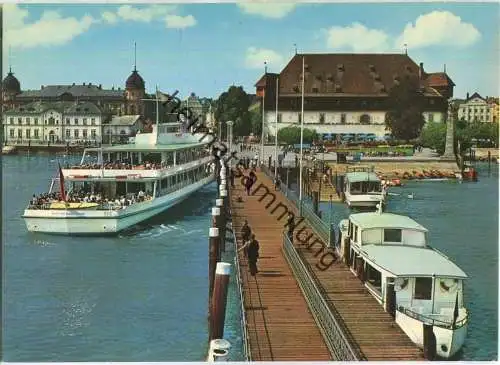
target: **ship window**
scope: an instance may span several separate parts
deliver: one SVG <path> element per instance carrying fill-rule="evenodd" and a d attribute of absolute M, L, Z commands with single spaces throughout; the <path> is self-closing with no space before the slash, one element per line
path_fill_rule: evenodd
<path fill-rule="evenodd" d="M 358 240 L 358 227 L 356 226 L 354 226 L 354 242 L 357 242 Z"/>
<path fill-rule="evenodd" d="M 432 298 L 432 278 L 416 278 L 415 280 L 414 299 L 429 300 Z"/>
<path fill-rule="evenodd" d="M 399 229 L 384 229 L 384 242 L 401 242 L 402 240 L 402 231 Z"/>

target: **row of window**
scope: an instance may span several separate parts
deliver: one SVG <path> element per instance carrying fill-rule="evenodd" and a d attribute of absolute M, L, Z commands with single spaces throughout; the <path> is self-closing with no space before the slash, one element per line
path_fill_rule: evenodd
<path fill-rule="evenodd" d="M 25 135 L 27 139 L 31 139 L 31 129 L 26 129 L 25 131 Z M 40 138 L 39 137 L 39 131 L 40 130 L 37 129 L 33 130 L 33 137 L 36 139 Z M 17 129 L 17 138 L 22 138 L 23 136 L 23 130 L 21 129 Z M 83 131 L 82 129 L 82 135 L 83 139 L 88 137 L 88 130 L 84 129 Z M 93 139 L 95 139 L 97 135 L 96 130 L 92 129 L 90 134 Z M 74 137 L 76 138 L 80 137 L 79 129 L 75 129 L 74 132 Z M 15 137 L 15 131 L 14 129 L 10 129 L 10 137 L 13 138 Z M 66 130 L 66 138 L 70 138 L 71 136 L 71 130 Z"/>
<path fill-rule="evenodd" d="M 359 120 L 360 124 L 371 124 L 372 120 L 371 116 L 367 114 L 364 114 L 360 116 Z M 340 124 L 346 124 L 347 117 L 346 113 L 341 113 L 340 117 Z M 326 119 L 325 114 L 326 113 L 319 113 L 319 124 L 324 124 Z M 434 122 L 434 113 L 433 115 L 432 113 L 428 115 L 428 121 L 430 122 Z M 277 117 L 277 121 L 278 123 L 282 123 L 282 114 L 278 113 Z M 298 112 L 298 124 L 302 123 L 302 114 Z"/>
<path fill-rule="evenodd" d="M 53 125 L 55 124 L 59 124 L 57 119 L 56 121 L 53 117 L 49 117 L 51 118 L 45 119 L 45 124 Z M 25 122 L 26 126 L 31 124 L 31 120 L 30 116 L 25 118 Z M 88 125 L 88 119 L 83 117 L 82 121 L 82 125 L 84 125 L 84 126 Z M 90 118 L 90 125 L 96 125 L 96 118 Z M 15 119 L 14 117 L 10 117 L 9 122 L 11 125 L 15 124 Z M 38 126 L 39 118 L 33 118 L 33 124 Z M 20 126 L 22 123 L 23 118 L 18 116 L 17 121 Z M 79 125 L 79 120 L 78 118 L 74 118 L 74 125 Z M 70 125 L 70 118 L 66 118 L 66 125 Z"/>
<path fill-rule="evenodd" d="M 477 108 L 473 109 L 463 109 L 463 113 L 470 113 L 468 114 L 475 113 L 484 113 L 488 114 L 490 113 L 490 109 L 488 108 L 482 108 L 478 110 Z"/>

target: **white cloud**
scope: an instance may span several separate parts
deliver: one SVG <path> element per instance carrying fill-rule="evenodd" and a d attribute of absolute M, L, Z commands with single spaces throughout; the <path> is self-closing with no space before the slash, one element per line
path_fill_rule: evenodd
<path fill-rule="evenodd" d="M 146 7 L 140 8 L 133 7 L 129 5 L 123 5 L 118 8 L 117 14 L 120 18 L 124 20 L 144 22 L 151 22 L 152 20 L 160 18 L 173 11 L 175 8 L 174 6 L 162 5 L 154 5 Z"/>
<path fill-rule="evenodd" d="M 44 11 L 39 19 L 31 23 L 27 22 L 29 14 L 28 10 L 19 7 L 15 4 L 4 4 L 4 46 L 11 46 L 14 48 L 30 48 L 40 46 L 46 46 L 61 45 L 67 43 L 79 35 L 87 31 L 96 20 L 89 15 L 85 15 L 78 19 L 74 17 L 62 17 L 60 13 L 56 11 Z"/>
<path fill-rule="evenodd" d="M 114 24 L 118 22 L 118 16 L 114 13 L 107 11 L 105 12 L 103 12 L 101 16 L 104 21 L 110 24 Z"/>
<path fill-rule="evenodd" d="M 283 66 L 284 62 L 284 57 L 276 52 L 270 49 L 260 49 L 253 47 L 249 47 L 246 52 L 246 56 L 245 61 L 246 67 L 250 68 L 263 69 L 264 67 L 264 62 L 267 62 L 267 65 L 273 69 L 278 70 Z"/>
<path fill-rule="evenodd" d="M 258 15 L 269 18 L 273 18 L 275 19 L 282 18 L 295 9 L 297 5 L 296 3 L 283 3 L 263 1 L 256 2 L 251 2 L 239 3 L 238 6 L 242 11 L 249 14 Z"/>
<path fill-rule="evenodd" d="M 336 26 L 332 27 L 327 30 L 327 43 L 328 47 L 336 49 L 348 49 L 357 52 L 382 52 L 387 50 L 389 46 L 389 36 L 383 31 L 375 29 L 370 29 L 359 23 L 353 23 L 352 25 L 345 27 Z"/>
<path fill-rule="evenodd" d="M 157 20 L 164 20 L 166 28 L 174 28 L 181 29 L 193 26 L 197 24 L 196 19 L 191 15 L 183 16 L 176 14 L 177 6 L 173 5 L 153 5 L 145 7 L 134 7 L 130 5 L 121 5 L 115 13 L 107 11 L 101 14 L 103 20 L 111 24 L 115 24 L 118 20 L 127 21 L 131 21 L 148 23 Z"/>
<path fill-rule="evenodd" d="M 473 24 L 463 22 L 461 18 L 448 11 L 433 11 L 429 13 L 419 16 L 414 25 L 410 23 L 407 24 L 403 32 L 396 41 L 396 46 L 401 47 L 405 42 L 410 49 L 420 48 L 433 45 L 448 45 L 460 47 L 466 47 L 476 42 L 481 36 L 480 32 L 475 28 Z"/>
<path fill-rule="evenodd" d="M 194 26 L 197 22 L 195 18 L 191 15 L 184 16 L 174 15 L 167 15 L 165 19 L 167 29 L 168 28 L 174 28 L 181 29 Z"/>

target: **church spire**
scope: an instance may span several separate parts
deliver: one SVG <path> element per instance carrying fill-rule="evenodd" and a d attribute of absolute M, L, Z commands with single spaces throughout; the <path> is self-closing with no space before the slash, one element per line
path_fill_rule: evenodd
<path fill-rule="evenodd" d="M 134 42 L 134 71 L 136 71 L 137 57 L 136 46 L 136 42 Z"/>

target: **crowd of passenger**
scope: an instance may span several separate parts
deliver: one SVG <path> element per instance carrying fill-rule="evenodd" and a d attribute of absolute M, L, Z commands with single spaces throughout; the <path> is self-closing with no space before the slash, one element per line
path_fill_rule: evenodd
<path fill-rule="evenodd" d="M 90 192 L 83 189 L 73 191 L 67 194 L 66 199 L 66 203 L 94 203 L 99 205 L 103 209 L 122 209 L 127 207 L 136 203 L 147 201 L 152 199 L 152 195 L 148 192 L 143 192 L 141 189 L 137 194 L 131 193 L 111 198 L 105 197 L 103 194 Z M 61 196 L 60 192 L 54 192 L 52 193 L 43 193 L 39 195 L 33 194 L 32 198 L 30 201 L 30 209 L 42 209 L 53 203 L 62 203 L 64 202 Z"/>
<path fill-rule="evenodd" d="M 122 161 L 108 162 L 104 163 L 103 165 L 95 163 L 90 163 L 78 165 L 68 165 L 67 168 L 70 169 L 95 169 L 116 170 L 151 170 L 164 169 L 173 167 L 173 164 L 167 164 L 166 162 L 156 163 L 148 161 L 144 161 L 142 164 L 134 165 L 128 160 L 120 160 Z"/>

